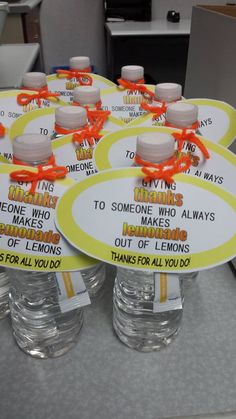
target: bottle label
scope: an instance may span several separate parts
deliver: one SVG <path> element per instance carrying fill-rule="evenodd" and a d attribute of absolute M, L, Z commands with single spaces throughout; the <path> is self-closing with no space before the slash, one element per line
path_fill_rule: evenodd
<path fill-rule="evenodd" d="M 21 166 L 9 164 L 1 164 L 0 169 L 1 199 L 0 200 L 0 266 L 6 266 L 19 269 L 35 271 L 62 271 L 86 269 L 87 267 L 96 265 L 98 262 L 82 254 L 72 247 L 64 238 L 57 229 L 54 222 L 55 216 L 55 211 L 58 201 L 65 191 L 75 182 L 71 179 L 56 180 L 54 183 L 46 180 L 38 180 L 37 183 L 35 193 L 30 192 L 31 182 L 18 182 L 10 179 L 10 173 L 18 171 L 26 171 L 25 175 L 29 176 L 30 173 L 37 173 L 38 169 L 27 166 Z"/>
<path fill-rule="evenodd" d="M 6 127 L 10 127 L 16 119 L 32 110 L 39 109 L 39 105 L 38 100 L 34 99 L 27 104 L 22 106 L 17 104 L 17 96 L 23 93 L 27 95 L 33 95 L 38 92 L 26 90 L 11 90 L 7 91 L 0 92 L 0 115 L 1 123 Z M 40 99 L 40 108 L 45 108 L 61 106 L 65 104 L 65 103 L 57 99 L 50 100 L 46 99 Z"/>
<path fill-rule="evenodd" d="M 191 272 L 219 265 L 233 258 L 236 254 L 236 196 L 216 185 L 205 181 L 197 177 L 184 174 L 175 175 L 175 183 L 169 184 L 160 179 L 147 179 L 140 168 L 125 168 L 102 171 L 86 178 L 72 186 L 59 201 L 56 211 L 56 225 L 71 244 L 85 253 L 108 263 L 133 269 L 148 270 L 163 272 Z"/>
<path fill-rule="evenodd" d="M 58 78 L 57 74 L 47 75 L 47 81 L 48 89 L 53 92 L 60 93 L 61 95 L 61 99 L 66 102 L 73 102 L 73 92 L 74 88 L 80 86 L 79 82 L 76 78 L 68 79 L 62 75 Z M 115 86 L 115 84 L 109 80 L 97 74 L 89 73 L 89 77 L 91 77 L 93 81 L 92 80 L 92 85 L 101 89 L 106 89 Z M 87 80 L 86 79 L 86 72 L 83 75 L 84 80 L 82 81 L 86 84 Z"/>
<path fill-rule="evenodd" d="M 121 120 L 126 124 L 130 123 L 130 122 L 144 114 L 147 112 L 141 107 L 141 103 L 148 102 L 147 98 L 137 90 L 131 91 L 133 90 L 125 89 L 125 90 L 118 87 L 114 87 L 101 91 L 101 97 L 103 106 L 101 107 L 105 110 L 109 110 L 113 116 Z M 152 85 L 145 85 L 150 91 L 154 91 L 155 87 Z"/>
<path fill-rule="evenodd" d="M 90 298 L 83 280 L 81 273 L 77 271 L 78 272 L 61 272 L 56 273 L 56 278 L 58 290 L 58 298 L 60 307 L 62 313 L 71 311 L 78 308 L 91 304 Z"/>
<path fill-rule="evenodd" d="M 154 276 L 155 286 L 155 293 L 153 307 L 153 313 L 159 312 L 163 312 L 173 310 L 182 309 L 182 302 L 180 286 L 179 277 L 178 275 L 163 273 L 159 273 L 155 272 Z"/>
<path fill-rule="evenodd" d="M 229 191 L 236 195 L 236 184 L 234 180 L 235 176 L 236 160 L 236 156 L 224 147 L 208 140 L 202 137 L 199 137 L 201 141 L 209 151 L 210 158 L 206 160 L 197 146 L 193 143 L 185 141 L 181 154 L 190 156 L 192 164 L 187 173 L 196 177 L 207 181 L 212 184 L 222 186 Z M 97 170 L 100 171 L 113 168 L 133 166 L 136 149 L 136 140 L 138 135 L 145 133 L 170 133 L 179 131 L 172 128 L 162 127 L 150 128 L 136 127 L 134 128 L 127 128 L 107 135 L 98 143 L 94 153 L 94 160 Z M 180 152 L 175 152 L 179 156 Z"/>

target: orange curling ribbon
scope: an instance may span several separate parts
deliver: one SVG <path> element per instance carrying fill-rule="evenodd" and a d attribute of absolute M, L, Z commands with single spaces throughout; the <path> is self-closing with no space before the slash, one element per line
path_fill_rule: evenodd
<path fill-rule="evenodd" d="M 87 67 L 83 69 L 75 70 L 77 69 L 70 68 L 70 71 L 81 73 L 92 73 L 92 67 L 90 66 L 88 67 Z"/>
<path fill-rule="evenodd" d="M 104 121 L 100 120 L 94 125 L 81 130 L 82 131 L 76 132 L 73 136 L 72 140 L 75 144 L 76 143 L 82 144 L 85 139 L 89 144 L 91 146 L 95 145 L 95 139 L 98 140 L 103 136 L 99 134 L 101 125 L 103 122 Z"/>
<path fill-rule="evenodd" d="M 137 90 L 138 91 L 143 94 L 145 94 L 149 97 L 152 98 L 154 97 L 154 93 L 151 91 L 145 86 L 144 87 L 145 80 L 143 79 L 137 80 L 136 83 L 130 81 L 125 79 L 120 78 L 120 79 L 117 80 L 118 84 L 125 89 L 127 89 L 133 91 Z"/>
<path fill-rule="evenodd" d="M 145 110 L 155 114 L 152 116 L 152 120 L 154 120 L 159 117 L 164 113 L 166 113 L 167 107 L 166 103 L 164 102 L 163 101 L 162 106 L 153 106 L 146 103 L 141 103 L 141 107 Z"/>
<path fill-rule="evenodd" d="M 93 110 L 89 109 L 91 110 L 87 110 L 88 119 L 91 124 L 97 126 L 98 132 L 103 129 L 103 127 L 106 121 L 110 114 L 110 111 L 97 110 Z"/>
<path fill-rule="evenodd" d="M 48 90 L 44 90 L 44 91 L 41 90 L 37 92 L 39 93 L 31 94 L 25 93 L 21 93 L 17 95 L 17 101 L 18 105 L 22 106 L 27 105 L 32 101 L 35 99 L 36 100 L 39 107 L 41 107 L 41 99 L 43 99 L 58 98 L 60 95 L 60 93 L 49 92 Z"/>
<path fill-rule="evenodd" d="M 142 159 L 137 155 L 135 157 L 135 161 L 139 166 L 145 166 L 140 169 L 145 176 L 145 181 L 148 182 L 153 179 L 163 179 L 166 183 L 170 184 L 174 182 L 173 176 L 176 174 L 181 173 L 189 169 L 191 165 L 191 160 L 189 156 L 184 155 L 177 159 L 175 156 L 165 162 L 159 164 L 151 163 L 153 162 L 148 162 Z"/>
<path fill-rule="evenodd" d="M 85 85 L 89 86 L 93 84 L 93 80 L 91 76 L 85 71 L 83 70 L 75 71 L 77 70 L 59 70 L 61 69 L 57 70 L 57 76 L 60 77 L 68 79 L 76 78 L 80 85 Z M 86 77 L 85 75 L 86 73 Z"/>
<path fill-rule="evenodd" d="M 200 138 L 196 136 L 194 132 L 190 132 L 188 133 L 187 134 L 186 129 L 183 129 L 181 133 L 176 132 L 172 133 L 173 138 L 174 137 L 178 144 L 178 151 L 181 151 L 183 147 L 185 141 L 190 142 L 196 145 L 200 150 L 205 158 L 205 159 L 209 159 L 210 157 L 210 155 L 207 149 L 200 139 Z"/>
<path fill-rule="evenodd" d="M 28 193 L 34 194 L 38 183 L 38 181 L 42 180 L 55 181 L 56 179 L 60 179 L 65 178 L 68 172 L 67 168 L 63 166 L 55 166 L 55 159 L 53 155 L 52 155 L 46 164 L 37 166 L 37 172 L 32 172 L 28 170 L 19 170 L 11 172 L 10 175 L 11 180 L 19 182 L 31 182 L 31 187 Z M 24 165 L 24 162 L 18 160 L 13 157 L 13 163 L 16 164 Z"/>
<path fill-rule="evenodd" d="M 4 137 L 5 135 L 6 130 L 2 123 L 0 123 L 0 138 Z"/>
<path fill-rule="evenodd" d="M 199 126 L 199 122 L 198 121 L 196 122 L 189 127 L 185 127 L 182 129 L 188 130 L 192 130 L 196 131 L 197 130 Z M 173 128 L 177 128 L 177 127 L 171 124 L 166 121 L 165 120 L 165 124 L 163 124 L 167 127 Z"/>
<path fill-rule="evenodd" d="M 81 130 L 81 128 L 81 127 L 77 129 L 67 129 L 62 127 L 57 124 L 55 124 L 54 127 L 55 132 L 58 134 L 64 135 L 73 134 Z M 86 125 L 82 127 L 82 129 L 84 129 L 88 127 L 88 125 Z"/>
<path fill-rule="evenodd" d="M 110 111 L 106 111 L 101 109 L 102 107 L 102 103 L 100 99 L 94 106 L 94 108 L 88 107 L 90 106 L 83 105 L 81 106 L 87 110 L 87 114 L 89 122 L 92 124 L 94 124 L 99 123 L 100 129 L 101 130 L 102 129 L 105 122 L 111 113 Z M 82 105 L 78 102 L 73 102 L 72 105 L 76 106 L 80 106 Z"/>

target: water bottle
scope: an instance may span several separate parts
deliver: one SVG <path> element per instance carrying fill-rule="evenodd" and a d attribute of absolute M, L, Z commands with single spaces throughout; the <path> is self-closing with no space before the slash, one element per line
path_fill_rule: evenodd
<path fill-rule="evenodd" d="M 86 110 L 82 107 L 78 106 L 73 106 L 67 105 L 69 106 L 62 106 L 55 109 L 55 124 L 54 131 L 51 138 L 53 140 L 59 138 L 63 136 L 80 130 L 87 126 L 88 121 L 87 120 L 87 114 Z"/>
<path fill-rule="evenodd" d="M 91 109 L 100 109 L 101 105 L 101 102 L 100 89 L 96 87 L 92 86 L 79 86 L 74 89 L 73 94 L 73 100 L 75 105 L 85 107 Z"/>
<path fill-rule="evenodd" d="M 0 319 L 2 319 L 7 316 L 7 315 L 9 312 L 9 277 L 8 272 L 4 267 L 0 267 Z"/>
<path fill-rule="evenodd" d="M 155 86 L 155 91 L 153 99 L 151 104 L 146 103 L 142 104 L 142 108 L 147 111 L 153 113 L 152 120 L 154 125 L 162 123 L 165 121 L 165 115 L 167 106 L 171 103 L 181 100 L 182 94 L 182 87 L 180 84 L 172 83 L 160 83 Z"/>
<path fill-rule="evenodd" d="M 74 56 L 76 57 L 71 57 L 69 60 L 69 66 L 71 71 L 77 70 L 80 71 L 92 72 L 90 60 L 90 58 L 86 56 Z"/>
<path fill-rule="evenodd" d="M 143 66 L 135 65 L 127 65 L 121 67 L 121 78 L 122 80 L 126 80 L 137 84 L 144 84 L 144 68 Z"/>
<path fill-rule="evenodd" d="M 180 328 L 183 311 L 183 289 L 182 282 L 176 275 L 164 274 L 146 270 L 140 271 L 118 267 L 113 292 L 113 327 L 120 340 L 128 346 L 137 350 L 146 352 L 160 349 L 171 343 L 173 339 L 177 334 Z M 142 134 L 137 139 L 137 153 L 141 159 L 151 162 L 159 163 L 168 159 L 173 156 L 175 146 L 173 137 L 168 134 L 158 133 Z M 167 304 L 163 310 L 157 298 L 161 279 L 163 275 L 165 276 L 167 290 L 173 280 L 174 293 L 177 295 L 171 300 L 179 304 L 173 306 L 169 305 L 169 290 L 167 293 Z"/>
<path fill-rule="evenodd" d="M 78 106 L 71 106 L 67 106 L 59 107 L 55 109 L 55 129 L 53 134 L 51 138 L 53 140 L 61 137 L 67 133 L 76 132 L 82 129 L 87 125 L 87 113 L 85 108 Z M 84 271 L 82 274 L 85 284 L 91 298 L 98 297 L 102 296 L 102 287 L 105 280 L 105 267 L 104 263 L 100 263 L 94 267 Z"/>
<path fill-rule="evenodd" d="M 47 83 L 46 74 L 41 72 L 28 72 L 24 74 L 22 81 L 22 89 L 33 90 L 39 91 L 40 90 L 47 90 Z"/>
<path fill-rule="evenodd" d="M 184 102 L 178 102 L 171 104 L 167 107 L 166 116 L 166 121 L 165 125 L 168 126 L 175 127 L 179 129 L 185 129 L 190 130 L 197 131 L 198 121 L 198 108 L 196 105 Z M 197 271 L 193 272 L 180 274 L 184 281 L 185 286 L 193 284 L 196 279 L 198 275 Z"/>
<path fill-rule="evenodd" d="M 65 313 L 61 313 L 58 297 L 58 290 L 55 272 L 44 273 L 46 272 L 25 271 L 14 269 L 8 269 L 10 281 L 10 292 L 9 296 L 13 333 L 19 347 L 26 353 L 38 358 L 57 357 L 67 352 L 77 342 L 83 322 L 83 311 L 81 307 Z M 13 155 L 15 159 L 25 165 L 32 166 L 47 165 L 52 154 L 50 138 L 39 134 L 24 134 L 24 135 L 16 137 L 13 143 Z"/>
<path fill-rule="evenodd" d="M 198 126 L 198 107 L 193 104 L 181 101 L 179 101 L 168 105 L 166 113 L 166 121 L 165 125 L 167 126 L 174 127 L 180 129 L 184 129 L 196 131 Z"/>
<path fill-rule="evenodd" d="M 155 86 L 155 95 L 153 101 L 155 102 L 168 103 L 175 102 L 179 100 L 181 100 L 182 94 L 182 87 L 180 84 L 174 83 L 160 83 Z"/>

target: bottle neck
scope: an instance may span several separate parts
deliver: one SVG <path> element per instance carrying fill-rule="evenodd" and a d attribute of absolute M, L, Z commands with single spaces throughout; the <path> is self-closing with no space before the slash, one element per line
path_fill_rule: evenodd
<path fill-rule="evenodd" d="M 179 125 L 168 122 L 168 120 L 165 121 L 165 126 L 167 127 L 179 129 L 185 130 L 184 129 L 188 130 L 192 130 L 196 131 L 198 128 L 198 121 L 195 121 L 194 123 L 187 125 Z"/>
<path fill-rule="evenodd" d="M 84 129 L 87 128 L 87 124 L 73 129 L 64 127 L 61 126 L 56 123 L 55 122 L 54 130 L 56 133 L 57 134 L 62 135 L 66 135 L 75 133 Z"/>
<path fill-rule="evenodd" d="M 21 90 L 38 91 L 36 92 L 48 91 L 48 87 L 46 84 L 45 86 L 39 88 L 31 87 L 27 87 L 23 86 L 22 85 Z"/>
<path fill-rule="evenodd" d="M 139 155 L 136 154 L 134 160 L 135 167 L 136 166 L 141 167 L 148 167 L 153 166 L 153 167 L 163 164 L 169 164 L 175 156 L 175 154 L 166 158 L 158 161 L 152 162 L 149 160 L 142 159 Z"/>
<path fill-rule="evenodd" d="M 13 164 L 19 165 L 32 166 L 32 167 L 45 166 L 54 165 L 55 163 L 55 159 L 53 154 L 50 154 L 52 155 L 48 158 L 43 160 L 37 161 L 39 160 L 31 161 L 25 161 L 17 159 L 14 155 L 13 157 Z"/>

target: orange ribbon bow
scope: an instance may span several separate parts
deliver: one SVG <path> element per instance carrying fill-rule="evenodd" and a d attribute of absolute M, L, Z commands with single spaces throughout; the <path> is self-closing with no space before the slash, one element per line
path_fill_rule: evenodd
<path fill-rule="evenodd" d="M 37 172 L 33 172 L 24 169 L 11 172 L 10 174 L 10 178 L 15 181 L 22 182 L 31 182 L 32 184 L 29 193 L 34 194 L 37 186 L 38 181 L 43 180 L 54 181 L 57 179 L 62 179 L 67 175 L 68 171 L 66 167 L 62 166 L 55 166 L 55 158 L 53 154 L 48 160 L 48 162 L 44 165 L 39 165 L 37 168 Z M 25 163 L 13 157 L 13 164 L 26 165 Z"/>
<path fill-rule="evenodd" d="M 5 135 L 6 130 L 2 123 L 0 123 L 0 138 L 4 137 Z"/>
<path fill-rule="evenodd" d="M 93 125 L 92 126 L 96 127 L 96 128 L 98 132 L 102 130 L 105 123 L 110 114 L 110 111 L 96 110 L 94 110 L 88 109 L 87 112 L 89 122 Z"/>
<path fill-rule="evenodd" d="M 82 144 L 84 140 L 88 141 L 88 142 L 90 146 L 94 145 L 94 141 L 95 139 L 98 140 L 103 136 L 99 134 L 99 133 L 101 129 L 101 125 L 103 125 L 103 120 L 99 120 L 101 121 L 97 121 L 97 123 L 91 126 L 81 130 L 82 131 L 77 132 L 74 134 L 72 139 L 74 143 L 78 143 Z"/>
<path fill-rule="evenodd" d="M 82 129 L 84 129 L 88 127 L 88 125 L 83 126 L 83 128 L 75 129 L 68 129 L 64 128 L 59 125 L 58 126 L 55 122 L 54 129 L 57 134 L 65 135 L 72 134 L 73 134 Z"/>
<path fill-rule="evenodd" d="M 87 67 L 83 69 L 75 70 L 77 69 L 70 68 L 70 71 L 73 71 L 79 73 L 92 73 L 92 67 L 90 66 L 88 67 Z"/>
<path fill-rule="evenodd" d="M 64 78 L 69 79 L 76 78 L 80 85 L 90 86 L 93 84 L 93 80 L 91 76 L 84 70 L 83 71 L 81 70 L 78 71 L 74 70 L 59 70 L 61 69 L 57 70 L 57 75 L 58 77 L 61 76 Z"/>
<path fill-rule="evenodd" d="M 140 169 L 145 175 L 145 181 L 148 182 L 152 179 L 163 179 L 166 183 L 170 184 L 174 182 L 173 176 L 176 174 L 181 173 L 189 169 L 191 165 L 191 160 L 189 156 L 184 155 L 177 159 L 174 155 L 170 160 L 159 164 L 155 164 L 141 159 L 137 154 L 135 157 L 135 161 L 138 165 L 145 166 Z"/>
<path fill-rule="evenodd" d="M 147 88 L 147 87 L 142 84 L 146 83 L 144 79 L 137 80 L 136 83 L 130 81 L 125 79 L 120 78 L 120 79 L 117 80 L 118 84 L 125 89 L 130 89 L 128 90 L 134 91 L 136 90 L 140 92 L 141 93 L 145 94 L 149 97 L 152 98 L 154 97 L 154 93 Z"/>
<path fill-rule="evenodd" d="M 88 119 L 91 124 L 98 123 L 99 123 L 100 129 L 98 130 L 101 130 L 102 129 L 105 122 L 109 116 L 111 112 L 109 111 L 102 110 L 102 104 L 101 100 L 94 105 L 95 107 L 95 109 L 85 105 L 82 105 L 83 109 L 84 107 L 87 111 L 87 113 Z M 78 102 L 73 102 L 72 104 L 75 106 L 81 106 L 81 104 Z"/>
<path fill-rule="evenodd" d="M 166 103 L 164 102 L 163 101 L 162 106 L 153 106 L 146 103 L 141 103 L 141 107 L 145 110 L 155 114 L 152 116 L 152 120 L 154 120 L 159 117 L 164 113 L 166 113 L 167 107 Z"/>
<path fill-rule="evenodd" d="M 197 137 L 194 132 L 192 132 L 186 133 L 186 128 L 184 129 L 183 129 L 181 133 L 177 132 L 173 132 L 171 135 L 174 137 L 178 144 L 178 151 L 181 151 L 183 147 L 185 141 L 190 142 L 194 144 L 199 148 L 203 155 L 204 155 L 205 159 L 209 159 L 210 157 L 210 155 L 207 149 L 203 143 L 201 142 L 200 138 Z"/>
<path fill-rule="evenodd" d="M 38 106 L 41 107 L 41 99 L 43 99 L 58 98 L 60 95 L 60 93 L 49 92 L 48 90 L 41 90 L 36 93 L 31 94 L 25 93 L 21 93 L 17 95 L 17 101 L 18 105 L 22 106 L 27 105 L 33 100 L 36 99 Z"/>

